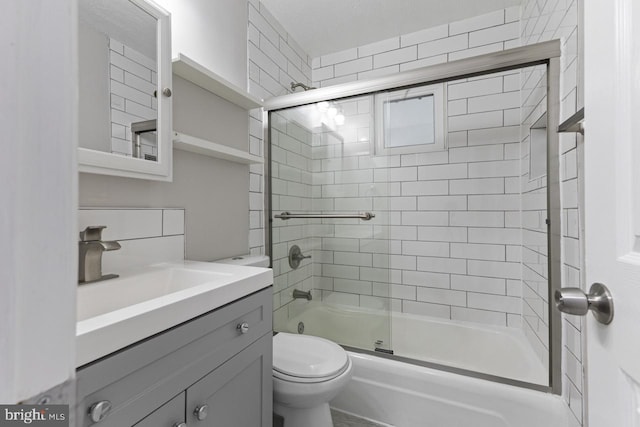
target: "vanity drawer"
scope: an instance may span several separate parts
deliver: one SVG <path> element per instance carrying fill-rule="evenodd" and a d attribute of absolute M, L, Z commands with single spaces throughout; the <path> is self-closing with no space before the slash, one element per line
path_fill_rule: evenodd
<path fill-rule="evenodd" d="M 88 426 L 93 424 L 88 415 L 90 409 L 96 402 L 107 401 L 111 402 L 111 409 L 106 417 L 99 425 L 116 427 L 131 426 L 237 354 L 245 348 L 266 334 L 272 334 L 272 288 L 269 287 L 142 341 L 82 368 L 77 373 L 77 426 Z M 239 328 L 245 323 L 245 331 Z"/>

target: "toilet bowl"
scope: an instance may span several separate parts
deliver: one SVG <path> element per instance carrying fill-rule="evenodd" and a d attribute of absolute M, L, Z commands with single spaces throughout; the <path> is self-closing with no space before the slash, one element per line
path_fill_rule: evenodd
<path fill-rule="evenodd" d="M 333 427 L 329 405 L 329 401 L 339 394 L 352 377 L 352 363 L 346 351 L 338 345 L 328 340 L 314 336 L 279 333 L 273 337 L 273 375 L 274 413 L 283 417 L 285 427 Z"/>
<path fill-rule="evenodd" d="M 314 336 L 284 333 L 277 333 L 273 338 L 273 412 L 284 418 L 284 427 L 333 427 L 329 405 L 329 401 L 338 395 L 352 377 L 352 363 L 346 351 L 334 342 Z M 216 262 L 249 266 L 269 267 L 269 258 L 265 256 L 257 256 L 243 255 L 216 261 Z"/>

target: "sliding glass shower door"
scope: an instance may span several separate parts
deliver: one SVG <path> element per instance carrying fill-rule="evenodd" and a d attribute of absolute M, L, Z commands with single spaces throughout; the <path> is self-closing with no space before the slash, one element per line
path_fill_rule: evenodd
<path fill-rule="evenodd" d="M 390 322 L 390 256 L 388 199 L 390 187 L 373 155 L 370 137 L 372 133 L 372 95 L 345 100 L 311 104 L 270 113 L 270 148 L 272 256 L 275 280 L 274 287 L 274 328 L 278 331 L 309 334 L 327 338 L 346 346 L 368 350 L 391 351 Z"/>

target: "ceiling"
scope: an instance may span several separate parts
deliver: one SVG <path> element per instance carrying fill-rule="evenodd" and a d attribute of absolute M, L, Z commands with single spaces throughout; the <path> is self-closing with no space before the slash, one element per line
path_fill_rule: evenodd
<path fill-rule="evenodd" d="M 374 42 L 482 14 L 520 4 L 523 0 L 260 0 L 267 8 L 310 56 L 315 57 Z"/>

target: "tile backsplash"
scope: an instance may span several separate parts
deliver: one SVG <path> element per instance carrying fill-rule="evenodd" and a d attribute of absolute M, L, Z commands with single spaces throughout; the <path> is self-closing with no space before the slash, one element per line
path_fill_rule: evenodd
<path fill-rule="evenodd" d="M 173 208 L 162 209 L 92 208 L 80 208 L 78 212 L 78 233 L 88 226 L 106 225 L 102 235 L 103 241 L 115 240 L 120 243 L 121 249 L 103 253 L 103 274 L 113 273 L 118 274 L 121 270 L 160 262 L 181 261 L 185 259 L 185 209 Z"/>

